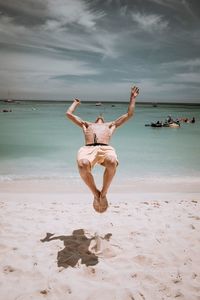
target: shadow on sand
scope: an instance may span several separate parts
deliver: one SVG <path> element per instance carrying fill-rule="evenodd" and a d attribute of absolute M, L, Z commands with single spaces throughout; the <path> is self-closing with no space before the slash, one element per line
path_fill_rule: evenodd
<path fill-rule="evenodd" d="M 89 248 L 91 241 L 96 239 L 96 236 L 89 238 L 86 237 L 83 229 L 79 229 L 73 231 L 72 235 L 68 236 L 63 235 L 57 236 L 52 236 L 55 234 L 47 233 L 45 238 L 40 240 L 42 241 L 40 242 L 49 242 L 53 240 L 59 240 L 63 241 L 65 248 L 58 252 L 57 257 L 57 263 L 58 267 L 62 267 L 67 268 L 70 267 L 68 266 L 75 267 L 77 263 L 81 258 L 81 264 L 85 264 L 87 266 L 93 266 L 97 264 L 98 262 L 98 256 L 97 256 L 89 250 Z M 103 239 L 109 240 L 112 234 L 107 234 Z"/>

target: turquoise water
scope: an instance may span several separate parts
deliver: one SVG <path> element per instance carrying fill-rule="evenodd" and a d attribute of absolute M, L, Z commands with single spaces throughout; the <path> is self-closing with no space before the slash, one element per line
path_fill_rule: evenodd
<path fill-rule="evenodd" d="M 20 104 L 9 104 L 0 102 L 0 109 L 12 109 L 12 113 L 0 113 L 0 173 L 1 179 L 40 178 L 63 178 L 61 177 L 79 178 L 76 163 L 76 153 L 80 146 L 84 145 L 84 138 L 81 129 L 65 118 L 65 112 L 70 103 L 54 102 L 22 102 L 21 100 Z M 164 105 L 156 107 L 137 104 L 134 118 L 118 129 L 114 133 L 111 143 L 116 149 L 120 163 L 117 174 L 124 179 L 128 178 L 165 177 L 189 177 L 200 177 L 200 106 L 184 106 Z M 113 107 L 111 103 L 106 103 L 99 107 L 93 103 L 83 103 L 75 113 L 85 120 L 94 120 L 99 113 L 103 113 L 106 120 L 113 120 L 127 111 L 127 104 L 118 103 Z M 153 128 L 143 126 L 147 123 L 158 120 L 164 120 L 169 114 L 173 117 L 196 117 L 197 122 L 194 124 L 182 124 L 180 128 L 175 129 L 169 128 Z M 95 173 L 102 172 L 100 167 L 95 167 Z"/>

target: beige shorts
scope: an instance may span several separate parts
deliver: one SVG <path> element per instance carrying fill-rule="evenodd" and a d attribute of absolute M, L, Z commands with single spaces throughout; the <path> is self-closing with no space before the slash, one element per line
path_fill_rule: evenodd
<path fill-rule="evenodd" d="M 104 146 L 98 145 L 100 146 L 84 146 L 79 149 L 77 156 L 77 162 L 82 159 L 86 159 L 90 162 L 91 166 L 91 168 L 95 166 L 95 164 L 103 164 L 105 159 L 107 156 L 111 156 L 115 158 L 118 166 L 118 161 L 117 156 L 115 150 L 112 146 Z"/>

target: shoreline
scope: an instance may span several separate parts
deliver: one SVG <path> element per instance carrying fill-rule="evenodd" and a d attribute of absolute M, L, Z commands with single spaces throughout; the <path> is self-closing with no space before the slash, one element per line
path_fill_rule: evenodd
<path fill-rule="evenodd" d="M 167 177 L 159 178 L 142 178 L 124 179 L 120 180 L 118 176 L 111 184 L 109 192 L 110 194 L 115 193 L 144 193 L 148 192 L 153 193 L 200 193 L 199 177 L 190 178 L 186 177 L 177 177 L 171 178 Z M 88 188 L 80 178 L 73 179 L 65 178 L 56 179 L 48 178 L 44 179 L 38 178 L 32 179 L 26 179 L 4 180 L 0 180 L 0 189 L 1 193 L 56 193 L 60 194 L 65 193 L 85 193 L 83 194 L 89 193 Z M 98 188 L 101 186 L 101 179 L 98 177 L 96 180 Z"/>

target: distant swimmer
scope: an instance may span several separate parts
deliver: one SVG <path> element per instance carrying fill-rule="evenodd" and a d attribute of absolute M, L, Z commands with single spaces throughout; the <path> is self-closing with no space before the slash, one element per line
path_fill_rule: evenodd
<path fill-rule="evenodd" d="M 180 118 L 179 120 L 180 122 L 189 123 L 195 123 L 196 122 L 195 117 L 192 117 L 192 119 L 186 118 Z"/>
<path fill-rule="evenodd" d="M 188 123 L 188 118 L 184 117 L 180 118 L 179 119 L 180 122 Z"/>
<path fill-rule="evenodd" d="M 173 122 L 173 120 L 170 114 L 167 118 L 167 123 L 169 123 Z"/>
<path fill-rule="evenodd" d="M 193 117 L 190 121 L 190 123 L 195 123 L 196 119 L 195 121 L 195 117 Z"/>
<path fill-rule="evenodd" d="M 77 157 L 77 161 L 79 172 L 81 177 L 85 183 L 89 188 L 93 194 L 94 198 L 93 206 L 96 211 L 100 213 L 105 212 L 108 206 L 107 197 L 107 193 L 110 186 L 112 180 L 115 174 L 118 163 L 117 155 L 114 148 L 109 145 L 110 140 L 116 128 L 120 126 L 130 119 L 133 115 L 134 111 L 136 98 L 139 93 L 139 88 L 134 86 L 131 90 L 130 101 L 127 112 L 115 120 L 110 122 L 106 122 L 102 116 L 98 116 L 94 122 L 85 121 L 73 114 L 78 105 L 80 105 L 80 99 L 75 99 L 69 108 L 66 113 L 67 117 L 77 125 L 82 128 L 85 139 L 85 146 L 81 147 L 78 152 Z M 92 168 L 97 164 L 102 165 L 105 169 L 103 177 L 103 183 L 101 191 L 97 188 L 92 174 Z"/>

